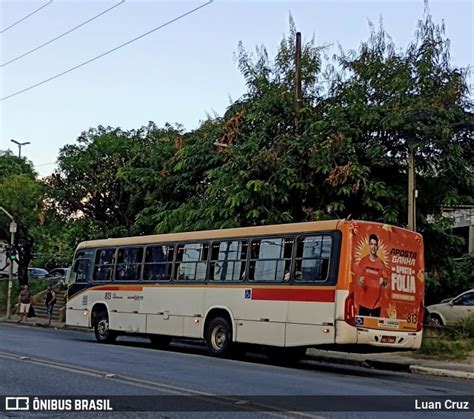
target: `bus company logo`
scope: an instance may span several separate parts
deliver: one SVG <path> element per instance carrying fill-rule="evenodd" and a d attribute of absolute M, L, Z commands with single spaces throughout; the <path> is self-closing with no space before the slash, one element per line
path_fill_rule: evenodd
<path fill-rule="evenodd" d="M 362 317 L 357 316 L 355 320 L 356 325 L 363 325 L 364 323 L 364 318 Z"/>
<path fill-rule="evenodd" d="M 379 319 L 378 322 L 378 326 L 380 327 L 384 327 L 397 328 L 400 326 L 400 322 L 398 320 L 386 319 Z"/>
<path fill-rule="evenodd" d="M 245 289 L 244 294 L 244 298 L 247 299 L 251 299 L 252 297 L 252 290 L 250 289 Z"/>
<path fill-rule="evenodd" d="M 6 397 L 5 400 L 5 410 L 8 411 L 20 411 L 29 410 L 29 397 L 25 396 L 21 397 Z"/>

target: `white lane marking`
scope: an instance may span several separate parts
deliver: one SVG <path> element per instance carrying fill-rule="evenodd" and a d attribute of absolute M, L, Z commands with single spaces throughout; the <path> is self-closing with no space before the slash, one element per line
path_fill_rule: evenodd
<path fill-rule="evenodd" d="M 30 364 L 42 366 L 98 378 L 107 378 L 120 383 L 153 390 L 157 390 L 175 395 L 186 395 L 205 400 L 228 405 L 230 404 L 246 411 L 263 412 L 272 416 L 286 418 L 290 417 L 287 415 L 317 419 L 324 419 L 324 417 L 314 415 L 302 412 L 292 412 L 273 406 L 263 404 L 255 403 L 249 401 L 236 399 L 222 395 L 194 390 L 184 388 L 146 380 L 105 372 L 98 370 L 70 365 L 38 358 L 34 358 L 16 355 L 12 353 L 0 352 L 0 358 L 24 362 Z"/>

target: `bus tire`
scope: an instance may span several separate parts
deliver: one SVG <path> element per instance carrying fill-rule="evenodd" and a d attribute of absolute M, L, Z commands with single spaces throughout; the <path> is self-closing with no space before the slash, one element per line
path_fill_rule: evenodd
<path fill-rule="evenodd" d="M 206 327 L 205 334 L 205 339 L 209 354 L 216 357 L 225 357 L 230 355 L 233 344 L 232 339 L 232 331 L 228 320 L 222 317 L 216 317 L 210 321 Z"/>
<path fill-rule="evenodd" d="M 97 342 L 102 343 L 114 343 L 117 337 L 117 333 L 110 330 L 109 325 L 109 320 L 108 316 L 106 312 L 102 312 L 98 314 L 97 319 L 94 326 L 94 331 Z"/>
<path fill-rule="evenodd" d="M 170 336 L 162 335 L 151 335 L 149 336 L 151 343 L 152 348 L 161 349 L 166 348 L 170 343 L 171 342 L 171 338 Z"/>

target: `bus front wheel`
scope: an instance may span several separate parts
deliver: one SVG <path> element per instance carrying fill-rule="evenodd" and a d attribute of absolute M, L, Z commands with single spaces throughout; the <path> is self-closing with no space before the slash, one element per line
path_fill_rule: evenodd
<path fill-rule="evenodd" d="M 205 339 L 209 353 L 214 356 L 219 357 L 224 357 L 230 354 L 232 346 L 232 336 L 230 324 L 227 319 L 220 317 L 216 317 L 210 321 L 205 330 Z"/>
<path fill-rule="evenodd" d="M 117 337 L 117 333 L 110 330 L 109 325 L 109 321 L 107 313 L 102 312 L 98 314 L 97 319 L 94 326 L 94 331 L 96 339 L 99 343 L 113 343 Z"/>

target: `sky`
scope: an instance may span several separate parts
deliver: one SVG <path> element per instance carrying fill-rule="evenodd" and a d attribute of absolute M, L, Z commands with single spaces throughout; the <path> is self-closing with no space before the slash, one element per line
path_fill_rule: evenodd
<path fill-rule="evenodd" d="M 128 0 L 86 25 L 20 60 L 4 65 L 12 59 L 60 35 L 121 1 L 55 0 L 30 17 L 8 29 L 13 24 L 51 0 L 0 0 L 0 132 L 0 150 L 11 150 L 18 154 L 18 148 L 11 140 L 32 143 L 22 148 L 22 155 L 32 161 L 40 176 L 51 175 L 60 149 L 67 144 L 73 144 L 82 132 L 100 125 L 134 130 L 153 121 L 160 127 L 167 122 L 182 124 L 186 130 L 194 129 L 210 114 L 223 115 L 230 103 L 245 94 L 246 88 L 234 58 L 240 40 L 248 50 L 264 44 L 273 58 L 281 39 L 288 33 L 290 12 L 305 42 L 314 36 L 317 45 L 341 45 L 345 50 L 357 49 L 361 42 L 367 40 L 370 30 L 368 22 L 378 23 L 380 18 L 397 47 L 405 48 L 414 37 L 417 22 L 423 15 L 424 4 L 422 0 L 333 1 L 233 0 L 217 0 L 193 13 L 126 46 L 60 77 L 12 97 L 6 97 L 67 70 L 137 37 L 203 4 L 207 1 L 155 0 Z M 464 68 L 473 64 L 474 36 L 474 0 L 432 0 L 429 7 L 435 23 L 446 22 L 446 35 L 451 41 L 451 58 L 454 65 Z"/>

